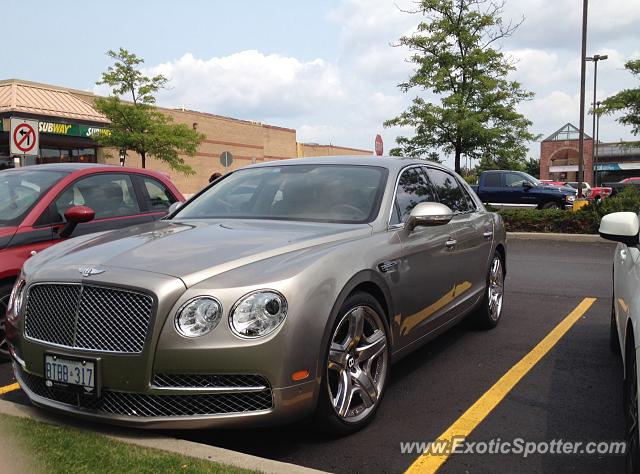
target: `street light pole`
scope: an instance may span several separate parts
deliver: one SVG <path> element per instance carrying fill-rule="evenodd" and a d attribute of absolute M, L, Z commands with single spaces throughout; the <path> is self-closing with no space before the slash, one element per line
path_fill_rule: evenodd
<path fill-rule="evenodd" d="M 596 120 L 596 129 L 595 138 L 596 142 L 595 155 L 595 164 L 597 169 L 598 162 L 599 156 L 597 146 L 599 143 L 599 131 L 600 111 L 600 107 L 603 103 L 598 101 L 595 105 L 594 110 L 595 114 L 597 115 Z M 598 186 L 597 173 L 596 178 L 595 185 Z"/>
<path fill-rule="evenodd" d="M 593 178 L 592 182 L 595 187 L 597 184 L 597 170 L 595 161 L 597 144 L 596 137 L 596 104 L 597 100 L 596 96 L 597 88 L 597 68 L 599 60 L 604 60 L 608 59 L 608 55 L 597 55 L 597 54 L 590 57 L 586 57 L 586 61 L 594 62 L 594 79 L 593 102 L 593 106 L 592 143 L 593 143 L 592 150 L 592 168 Z"/>
<path fill-rule="evenodd" d="M 578 198 L 583 198 L 582 185 L 584 177 L 584 118 L 585 96 L 586 59 L 587 34 L 588 4 L 588 0 L 583 0 L 582 40 L 581 61 L 581 72 L 580 95 L 580 110 L 579 131 L 580 135 L 579 140 L 578 181 Z"/>

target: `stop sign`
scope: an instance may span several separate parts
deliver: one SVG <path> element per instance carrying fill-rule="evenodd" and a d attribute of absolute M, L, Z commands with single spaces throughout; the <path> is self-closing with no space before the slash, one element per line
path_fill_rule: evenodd
<path fill-rule="evenodd" d="M 383 153 L 383 142 L 382 138 L 380 134 L 377 134 L 375 140 L 375 152 L 377 156 L 381 156 Z"/>

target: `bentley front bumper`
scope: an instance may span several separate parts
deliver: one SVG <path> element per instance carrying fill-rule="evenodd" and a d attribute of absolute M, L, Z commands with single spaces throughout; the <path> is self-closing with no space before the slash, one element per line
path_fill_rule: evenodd
<path fill-rule="evenodd" d="M 282 389 L 273 389 L 256 376 L 222 376 L 218 382 L 227 382 L 227 386 L 207 387 L 163 387 L 153 386 L 146 392 L 128 392 L 104 390 L 96 397 L 62 391 L 47 386 L 44 378 L 30 373 L 14 361 L 13 365 L 16 379 L 31 401 L 37 406 L 86 419 L 133 427 L 171 429 L 226 428 L 283 424 L 300 418 L 313 411 L 315 402 L 314 393 L 318 384 L 314 381 Z"/>

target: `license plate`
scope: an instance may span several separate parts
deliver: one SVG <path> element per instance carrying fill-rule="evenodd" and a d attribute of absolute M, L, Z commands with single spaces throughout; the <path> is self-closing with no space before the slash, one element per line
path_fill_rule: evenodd
<path fill-rule="evenodd" d="M 69 358 L 65 356 L 60 356 L 52 354 L 45 354 L 45 384 L 47 387 L 80 393 L 91 396 L 97 396 L 96 383 L 96 364 L 94 360 L 79 358 Z"/>

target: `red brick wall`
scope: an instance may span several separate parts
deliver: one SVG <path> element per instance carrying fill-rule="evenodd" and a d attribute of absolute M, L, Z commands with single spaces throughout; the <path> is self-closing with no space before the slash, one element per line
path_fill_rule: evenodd
<path fill-rule="evenodd" d="M 564 150 L 568 150 L 573 154 L 578 155 L 579 145 L 579 140 L 570 140 L 566 141 L 545 141 L 541 142 L 540 159 L 540 179 L 550 179 L 549 168 L 552 165 L 551 160 L 557 158 Z M 593 178 L 592 161 L 593 139 L 584 139 L 584 181 L 591 183 Z"/>

